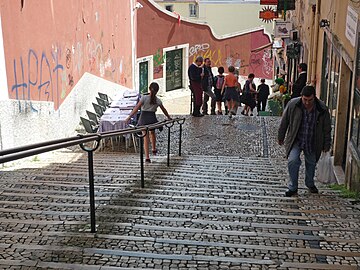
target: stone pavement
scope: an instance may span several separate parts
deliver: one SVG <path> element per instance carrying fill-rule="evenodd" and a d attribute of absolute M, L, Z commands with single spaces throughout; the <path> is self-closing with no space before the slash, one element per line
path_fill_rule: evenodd
<path fill-rule="evenodd" d="M 276 129 L 280 118 L 236 116 L 232 121 L 225 116 L 207 116 L 202 118 L 187 117 L 183 137 L 183 157 L 177 157 L 178 128 L 171 135 L 171 167 L 166 167 L 166 128 L 158 134 L 159 153 L 145 169 L 145 189 L 140 188 L 139 157 L 134 154 L 109 151 L 96 153 L 94 157 L 97 231 L 96 235 L 89 233 L 89 206 L 86 156 L 77 151 L 64 150 L 50 160 L 31 161 L 23 164 L 23 168 L 4 168 L 0 173 L 0 269 L 217 269 L 360 269 L 360 211 L 348 200 L 342 198 L 334 191 L 323 185 L 319 185 L 320 195 L 311 194 L 302 186 L 297 197 L 287 198 L 283 196 L 286 187 L 287 171 L 283 148 L 276 145 Z"/>

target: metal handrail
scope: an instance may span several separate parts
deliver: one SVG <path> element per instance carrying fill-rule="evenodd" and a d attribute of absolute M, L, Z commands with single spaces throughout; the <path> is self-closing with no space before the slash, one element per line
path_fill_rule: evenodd
<path fill-rule="evenodd" d="M 176 123 L 180 124 L 179 145 L 179 156 L 181 156 L 181 146 L 182 126 L 185 122 L 185 118 L 174 118 L 176 119 L 167 120 L 150 125 L 128 128 L 120 130 L 83 135 L 81 134 L 73 137 L 65 138 L 27 145 L 4 150 L 0 150 L 0 164 L 39 154 L 64 148 L 71 146 L 78 145 L 85 151 L 88 153 L 89 186 L 90 208 L 91 230 L 92 234 L 96 232 L 95 217 L 95 202 L 94 181 L 93 158 L 93 153 L 99 146 L 101 140 L 110 137 L 123 135 L 136 134 L 140 141 L 140 156 L 141 178 L 141 187 L 144 188 L 144 174 L 143 151 L 143 139 L 149 130 L 157 129 L 164 126 L 168 128 L 168 137 L 167 166 L 169 166 L 170 152 L 170 128 Z M 96 140 L 96 144 L 93 148 L 87 147 L 83 144 Z"/>

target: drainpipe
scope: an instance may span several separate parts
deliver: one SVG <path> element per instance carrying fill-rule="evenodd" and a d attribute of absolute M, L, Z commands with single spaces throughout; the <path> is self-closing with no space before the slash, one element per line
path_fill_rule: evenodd
<path fill-rule="evenodd" d="M 135 19 L 136 13 L 135 4 L 136 0 L 130 0 L 131 16 L 131 33 L 132 59 L 132 89 L 136 89 L 135 81 L 136 73 L 136 49 L 137 51 L 136 44 L 136 37 L 137 39 L 136 30 L 136 17 Z"/>
<path fill-rule="evenodd" d="M 310 38 L 309 49 L 309 53 L 307 61 L 308 65 L 307 74 L 308 74 L 307 83 L 310 79 L 311 82 L 312 73 L 312 69 L 313 67 L 312 63 L 314 59 L 313 54 L 314 56 L 314 50 L 313 43 L 314 45 L 315 21 L 315 13 L 314 6 L 313 4 L 311 8 L 312 10 L 313 16 L 311 16 L 311 29 Z"/>
<path fill-rule="evenodd" d="M 311 63 L 311 70 L 312 72 L 310 73 L 311 79 L 311 81 L 310 79 L 312 85 L 316 86 L 317 82 L 316 73 L 317 62 L 318 52 L 319 29 L 319 16 L 320 12 L 321 0 L 317 0 L 314 17 L 314 28 L 315 26 L 313 45 L 313 57 Z"/>

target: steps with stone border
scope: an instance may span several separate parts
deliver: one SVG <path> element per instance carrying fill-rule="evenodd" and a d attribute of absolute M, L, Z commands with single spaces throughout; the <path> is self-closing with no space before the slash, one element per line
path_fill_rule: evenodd
<path fill-rule="evenodd" d="M 129 267 L 142 269 L 356 269 L 360 264 L 360 212 L 353 208 L 351 204 L 326 187 L 320 187 L 320 195 L 309 194 L 305 188 L 300 189 L 298 197 L 285 198 L 287 172 L 282 159 L 229 157 L 221 156 L 195 156 L 171 157 L 171 167 L 166 167 L 166 157 L 157 157 L 145 167 L 145 189 L 140 188 L 139 157 L 131 155 L 120 155 L 116 153 L 96 153 L 94 158 L 97 230 L 96 234 L 89 233 L 89 206 L 86 156 L 68 163 L 52 164 L 43 168 L 29 168 L 12 171 L 2 171 L 0 175 L 0 252 L 0 266 L 31 269 L 125 269 Z"/>

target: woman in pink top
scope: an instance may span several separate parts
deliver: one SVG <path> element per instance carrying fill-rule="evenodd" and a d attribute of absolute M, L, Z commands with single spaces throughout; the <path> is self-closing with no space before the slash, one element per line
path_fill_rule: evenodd
<path fill-rule="evenodd" d="M 235 70 L 234 66 L 229 66 L 228 70 L 229 74 L 225 76 L 224 83 L 222 87 L 222 92 L 221 92 L 224 96 L 224 98 L 227 102 L 229 110 L 229 116 L 231 119 L 232 115 L 236 115 L 236 104 L 238 100 L 238 94 L 236 90 L 238 86 L 238 80 L 234 73 L 236 71 Z"/>

